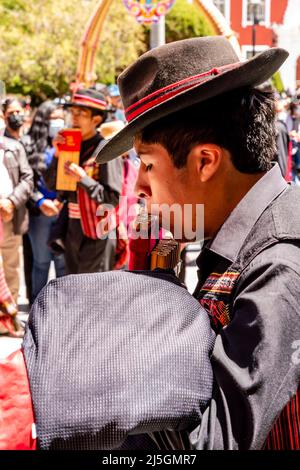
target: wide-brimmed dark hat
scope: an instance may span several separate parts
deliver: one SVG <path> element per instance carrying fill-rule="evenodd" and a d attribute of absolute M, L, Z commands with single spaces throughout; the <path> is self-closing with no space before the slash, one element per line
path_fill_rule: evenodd
<path fill-rule="evenodd" d="M 90 88 L 85 89 L 80 89 L 75 92 L 70 102 L 63 105 L 66 107 L 83 107 L 91 109 L 97 109 L 105 112 L 108 108 L 108 104 L 104 95 L 100 92 L 94 89 Z"/>
<path fill-rule="evenodd" d="M 223 93 L 242 87 L 254 87 L 266 81 L 282 64 L 288 56 L 288 52 L 279 48 L 271 48 L 244 62 L 240 61 L 230 42 L 226 38 L 219 36 L 212 37 L 194 38 L 170 43 L 151 50 L 145 53 L 119 76 L 118 82 L 128 125 L 110 140 L 100 144 L 95 153 L 98 163 L 107 162 L 117 157 L 130 149 L 133 145 L 133 139 L 136 133 L 155 121 L 170 114 Z"/>

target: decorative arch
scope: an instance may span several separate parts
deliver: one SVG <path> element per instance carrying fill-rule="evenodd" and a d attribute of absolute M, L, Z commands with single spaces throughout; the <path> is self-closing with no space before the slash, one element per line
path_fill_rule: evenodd
<path fill-rule="evenodd" d="M 95 81 L 94 67 L 95 57 L 99 44 L 101 33 L 103 29 L 103 25 L 113 0 L 100 0 L 90 18 L 86 29 L 81 40 L 80 47 L 80 53 L 78 63 L 75 88 L 83 84 L 86 86 L 92 85 Z M 200 10 L 213 30 L 216 35 L 222 35 L 229 39 L 240 57 L 240 47 L 235 34 L 231 29 L 223 15 L 213 3 L 211 0 L 193 0 L 195 4 Z"/>
<path fill-rule="evenodd" d="M 296 87 L 297 89 L 300 88 L 300 55 L 297 60 L 296 71 Z"/>
<path fill-rule="evenodd" d="M 80 51 L 77 69 L 76 80 L 77 84 L 84 84 L 88 86 L 94 83 L 95 79 L 94 69 L 95 55 L 97 51 L 100 37 L 103 27 L 103 25 L 113 0 L 99 0 L 99 2 L 92 14 L 89 21 L 80 43 Z"/>

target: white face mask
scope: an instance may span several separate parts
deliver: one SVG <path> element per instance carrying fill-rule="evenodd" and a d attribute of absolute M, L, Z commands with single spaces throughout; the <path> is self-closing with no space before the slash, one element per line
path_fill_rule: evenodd
<path fill-rule="evenodd" d="M 60 130 L 64 128 L 65 124 L 63 119 L 57 118 L 59 119 L 51 119 L 49 122 L 49 137 L 53 139 L 57 134 Z"/>
<path fill-rule="evenodd" d="M 287 115 L 288 114 L 284 111 L 280 111 L 278 114 L 278 116 L 277 116 L 279 120 L 286 121 Z"/>

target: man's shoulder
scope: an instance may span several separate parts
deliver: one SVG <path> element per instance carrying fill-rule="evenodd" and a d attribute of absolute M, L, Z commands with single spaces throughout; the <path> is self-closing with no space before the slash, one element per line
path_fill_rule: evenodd
<path fill-rule="evenodd" d="M 293 266 L 300 274 L 300 189 L 294 186 L 290 186 L 282 193 L 268 206 L 252 228 L 243 245 L 236 260 L 232 266 L 237 272 L 249 272 L 249 268 L 256 268 L 260 266 L 275 265 Z M 296 259 L 298 261 L 295 266 Z"/>
<path fill-rule="evenodd" d="M 280 275 L 280 270 L 287 268 L 296 272 L 300 277 L 300 237 L 299 240 L 283 240 L 279 242 L 269 246 L 255 257 L 249 265 L 248 267 L 249 269 L 258 268 L 261 266 L 270 267 L 272 266 L 278 268 L 278 275 Z"/>
<path fill-rule="evenodd" d="M 275 228 L 275 235 L 282 239 L 300 239 L 300 187 L 293 185 L 289 185 L 287 189 L 271 204 L 270 211 Z"/>
<path fill-rule="evenodd" d="M 253 227 L 250 236 L 260 243 L 263 243 L 263 239 L 277 238 L 279 240 L 300 240 L 300 187 L 293 185 L 289 185 L 264 211 Z"/>
<path fill-rule="evenodd" d="M 97 131 L 95 135 L 90 139 L 86 142 L 89 142 L 89 146 L 92 147 L 96 148 L 103 139 L 103 138 L 99 132 Z"/>
<path fill-rule="evenodd" d="M 276 123 L 277 132 L 278 131 L 284 133 L 288 133 L 288 131 L 287 126 L 285 122 L 281 120 L 277 120 Z"/>
<path fill-rule="evenodd" d="M 3 139 L 4 146 L 6 150 L 14 152 L 15 151 L 19 151 L 17 152 L 24 150 L 24 148 L 23 146 L 18 140 L 10 138 L 11 137 L 4 136 Z"/>
<path fill-rule="evenodd" d="M 21 138 L 20 142 L 26 150 L 26 147 L 32 144 L 32 139 L 31 135 L 27 133 L 28 134 L 24 134 Z"/>
<path fill-rule="evenodd" d="M 299 202 L 300 196 L 300 187 L 294 184 L 288 184 L 287 189 L 278 196 L 273 202 L 273 206 L 275 207 L 283 202 L 295 200 Z"/>
<path fill-rule="evenodd" d="M 282 301 L 279 299 L 290 299 L 294 302 L 300 302 L 300 240 L 297 242 L 291 242 L 285 241 L 277 243 L 268 247 L 254 257 L 251 261 L 239 274 L 234 292 L 234 299 L 249 293 L 257 299 L 257 302 L 269 302 L 270 308 L 276 309 L 276 303 Z"/>

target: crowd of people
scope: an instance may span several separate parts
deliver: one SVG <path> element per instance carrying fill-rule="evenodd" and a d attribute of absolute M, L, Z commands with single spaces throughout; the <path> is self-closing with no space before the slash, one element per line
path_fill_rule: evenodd
<path fill-rule="evenodd" d="M 28 301 L 31 305 L 48 280 L 50 264 L 53 260 L 56 277 L 71 274 L 106 271 L 126 266 L 128 259 L 128 246 L 123 247 L 127 253 L 122 253 L 116 239 L 101 239 L 86 231 L 81 221 L 86 216 L 96 223 L 95 214 L 99 203 L 109 203 L 117 208 L 122 190 L 128 181 L 127 175 L 131 174 L 131 184 L 125 188 L 128 195 L 133 192 L 134 177 L 137 173 L 138 161 L 134 154 L 130 153 L 115 161 L 102 166 L 95 163 L 92 156 L 101 141 L 123 127 L 125 119 L 117 85 L 80 89 L 69 99 L 59 99 L 43 102 L 36 110 L 30 110 L 24 100 L 14 97 L 7 98 L 2 104 L 0 209 L 1 243 L 0 241 L 1 276 L 3 287 L 0 291 L 4 311 L 16 314 L 19 290 L 20 274 L 20 246 L 23 246 L 24 270 Z M 79 165 L 72 164 L 65 170 L 66 174 L 72 174 L 78 182 L 78 190 L 66 192 L 56 190 L 57 167 L 60 143 L 64 141 L 60 131 L 67 127 L 80 129 L 82 139 L 81 143 Z M 22 329 L 20 324 L 14 331 L 2 327 L 2 334 L 20 335 Z"/>
<path fill-rule="evenodd" d="M 278 162 L 284 176 L 287 176 L 287 179 L 293 181 L 295 184 L 300 185 L 300 98 L 300 92 L 299 95 L 291 96 L 283 95 L 278 97 L 276 104 L 277 118 L 276 126 L 277 128 L 277 140 Z M 289 158 L 285 158 L 287 154 Z"/>

